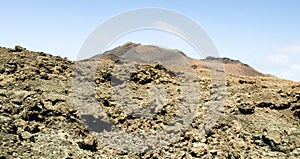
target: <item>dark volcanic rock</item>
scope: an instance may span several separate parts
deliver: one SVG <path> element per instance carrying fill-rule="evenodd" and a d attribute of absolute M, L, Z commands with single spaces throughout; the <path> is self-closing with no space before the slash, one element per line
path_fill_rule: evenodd
<path fill-rule="evenodd" d="M 17 52 L 21 52 L 27 49 L 19 45 L 18 45 L 16 46 L 15 47 L 15 51 Z"/>
<path fill-rule="evenodd" d="M 238 60 L 234 60 L 229 58 L 223 57 L 224 58 L 214 57 L 209 56 L 204 59 L 206 60 L 210 61 L 208 60 L 215 61 L 219 61 L 226 64 L 229 63 L 240 63 L 240 61 Z"/>
<path fill-rule="evenodd" d="M 238 107 L 239 111 L 243 114 L 253 114 L 255 109 L 255 106 L 248 103 L 242 103 L 238 105 Z"/>

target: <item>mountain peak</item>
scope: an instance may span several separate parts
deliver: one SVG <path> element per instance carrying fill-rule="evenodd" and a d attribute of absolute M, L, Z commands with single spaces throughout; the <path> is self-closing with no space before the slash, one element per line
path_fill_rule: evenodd
<path fill-rule="evenodd" d="M 127 47 L 135 47 L 142 44 L 138 43 L 135 43 L 130 41 L 128 42 L 127 42 L 122 46 Z"/>
<path fill-rule="evenodd" d="M 110 59 L 114 61 L 120 58 L 138 62 L 147 63 L 152 63 L 158 61 L 167 66 L 174 65 L 186 65 L 195 67 L 200 68 L 209 69 L 207 65 L 217 62 L 222 63 L 226 72 L 230 74 L 246 76 L 265 76 L 265 75 L 256 70 L 247 64 L 240 61 L 225 57 L 215 57 L 209 56 L 204 59 L 196 59 L 189 57 L 181 51 L 177 49 L 167 49 L 152 45 L 143 45 L 139 43 L 128 42 L 123 45 L 117 47 L 111 50 L 107 51 L 102 54 L 97 55 L 94 57 L 99 57 L 107 59 Z"/>

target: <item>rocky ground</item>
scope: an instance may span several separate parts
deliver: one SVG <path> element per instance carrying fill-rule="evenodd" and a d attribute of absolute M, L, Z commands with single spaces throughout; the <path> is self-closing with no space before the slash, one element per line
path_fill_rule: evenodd
<path fill-rule="evenodd" d="M 212 78 L 214 73 L 222 73 L 222 71 L 214 71 L 199 67 L 192 67 L 188 69 L 169 67 L 159 63 L 148 64 L 116 58 L 103 58 L 100 62 L 88 60 L 79 62 L 73 62 L 67 59 L 40 52 L 31 52 L 19 46 L 13 49 L 0 48 L 0 148 L 0 158 L 300 158 L 300 83 L 269 76 L 244 76 L 226 73 L 221 76 L 221 82 Z"/>

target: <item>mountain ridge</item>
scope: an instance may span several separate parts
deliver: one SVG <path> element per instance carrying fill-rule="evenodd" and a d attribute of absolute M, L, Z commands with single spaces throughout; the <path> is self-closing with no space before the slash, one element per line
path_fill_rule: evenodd
<path fill-rule="evenodd" d="M 213 57 L 209 56 L 202 59 L 196 59 L 188 56 L 183 52 L 179 50 L 175 49 L 169 49 L 161 48 L 157 46 L 153 45 L 143 45 L 138 43 L 128 42 L 123 45 L 117 47 L 111 50 L 105 52 L 101 54 L 96 55 L 93 57 L 91 59 L 100 57 L 115 60 L 119 57 L 119 58 L 128 59 L 134 61 L 143 62 L 148 61 L 151 63 L 156 60 L 169 63 L 173 63 L 184 64 L 189 65 L 195 68 L 196 67 L 202 68 L 209 69 L 208 65 L 210 65 L 216 62 L 223 64 L 224 70 L 228 73 L 236 75 L 249 76 L 269 76 L 258 71 L 249 65 L 242 62 L 238 60 L 234 60 L 226 57 Z M 180 59 L 178 62 L 175 58 Z M 146 57 L 146 60 L 143 60 L 144 57 Z M 152 57 L 148 56 L 152 54 Z"/>

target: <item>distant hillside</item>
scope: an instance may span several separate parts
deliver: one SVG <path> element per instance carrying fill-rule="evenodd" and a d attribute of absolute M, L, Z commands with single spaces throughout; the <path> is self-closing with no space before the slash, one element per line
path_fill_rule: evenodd
<path fill-rule="evenodd" d="M 239 61 L 228 58 L 211 57 L 207 57 L 204 59 L 196 59 L 186 56 L 186 54 L 178 50 L 174 49 L 169 49 L 161 48 L 156 46 L 139 44 L 128 42 L 127 43 L 114 49 L 107 51 L 102 54 L 97 55 L 92 58 L 93 59 L 101 57 L 102 58 L 115 60 L 119 58 L 132 60 L 138 62 L 143 62 L 152 63 L 156 61 L 162 62 L 166 65 L 175 65 L 173 64 L 182 65 L 190 65 L 194 67 L 203 68 L 209 69 L 208 65 L 218 62 L 224 64 L 224 69 L 227 73 L 235 75 L 250 76 L 267 76 L 253 68 L 247 64 L 245 64 Z"/>
<path fill-rule="evenodd" d="M 191 63 L 195 66 L 201 68 L 208 68 L 208 64 L 209 65 L 215 62 L 219 62 L 223 63 L 224 69 L 226 72 L 227 73 L 235 75 L 246 76 L 270 76 L 265 74 L 264 74 L 256 70 L 247 64 L 244 63 L 239 61 L 240 60 L 235 60 L 228 58 L 221 58 L 211 57 L 207 57 L 207 58 L 199 60 L 191 58 L 188 58 Z"/>

